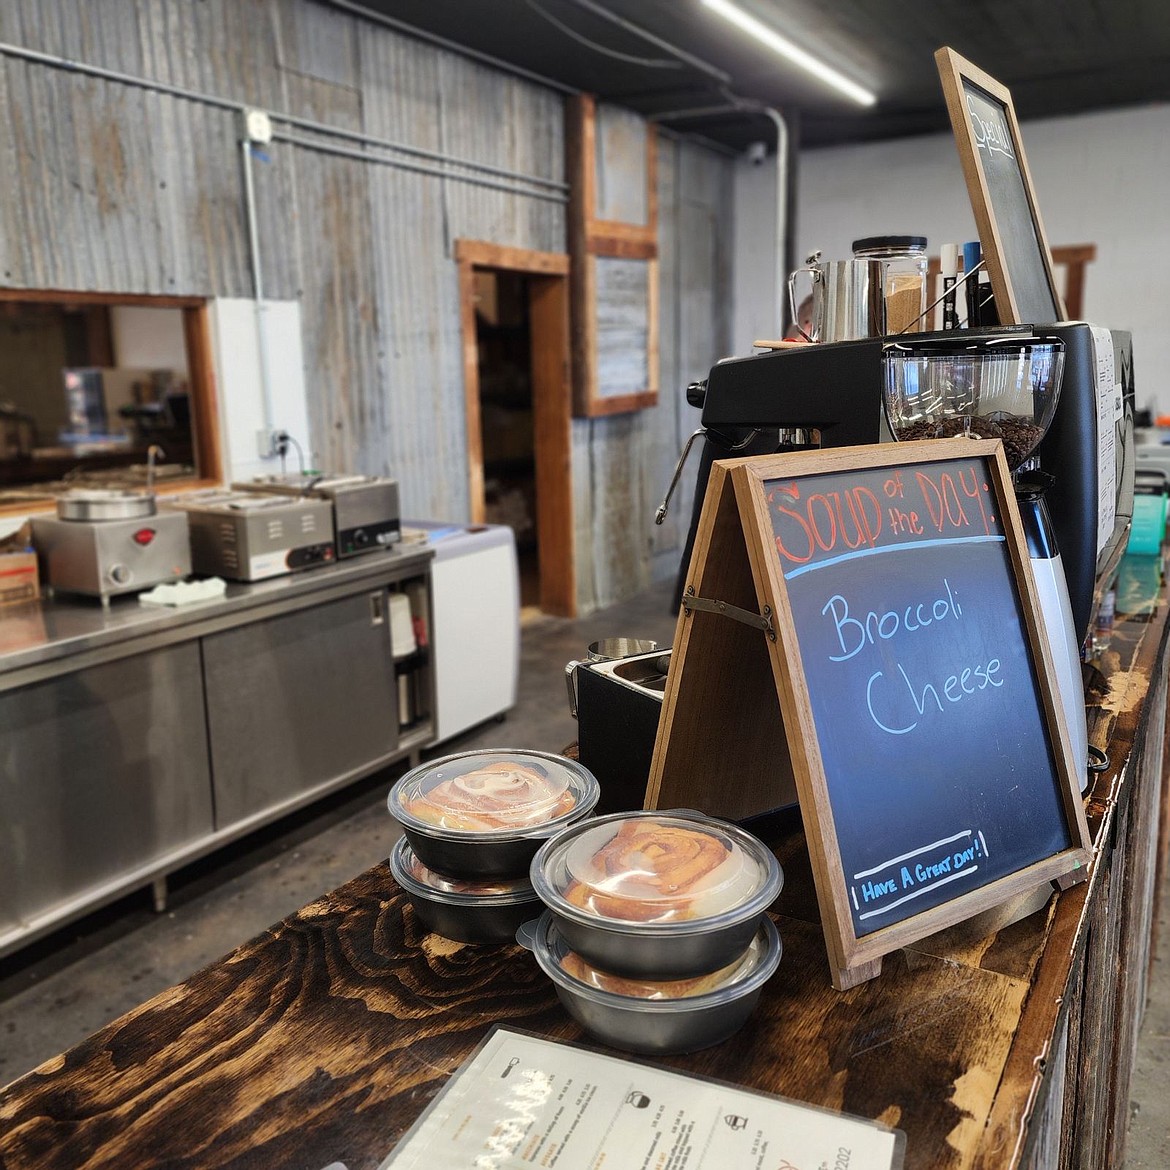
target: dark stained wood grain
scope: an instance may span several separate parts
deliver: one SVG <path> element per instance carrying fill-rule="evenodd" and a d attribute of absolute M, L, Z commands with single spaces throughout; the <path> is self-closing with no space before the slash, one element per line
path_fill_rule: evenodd
<path fill-rule="evenodd" d="M 706 1051 L 654 1063 L 874 1119 L 905 1129 L 907 1170 L 1031 1170 L 1041 1146 L 1062 1151 L 1061 1165 L 1119 1166 L 1124 1156 L 1124 1113 L 1147 966 L 1151 884 L 1160 800 L 1165 696 L 1165 597 L 1139 621 L 1119 620 L 1110 646 L 1088 673 L 1094 742 L 1109 748 L 1110 768 L 1095 781 L 1085 805 L 1099 855 L 1088 883 L 954 927 L 886 956 L 880 977 L 843 992 L 833 990 L 808 859 L 797 813 L 761 824 L 785 868 L 785 886 L 774 908 L 785 954 L 748 1024 L 734 1038 Z M 515 946 L 470 947 L 424 933 L 385 865 L 380 864 L 0 1092 L 0 1167 L 10 1170 L 321 1168 L 338 1159 L 351 1170 L 373 1170 L 495 1024 L 600 1049 L 566 1015 L 531 955 Z"/>
<path fill-rule="evenodd" d="M 565 1024 L 551 987 L 529 955 L 515 948 L 473 948 L 424 933 L 389 874 L 381 865 L 106 1028 L 59 1060 L 26 1076 L 0 1102 L 0 1152 L 5 1167 L 310 1166 L 342 1159 L 351 1170 L 376 1164 L 496 1021 L 547 1033 Z"/>

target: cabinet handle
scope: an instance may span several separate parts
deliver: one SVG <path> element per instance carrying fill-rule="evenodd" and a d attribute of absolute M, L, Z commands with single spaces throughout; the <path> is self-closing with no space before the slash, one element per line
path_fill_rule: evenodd
<path fill-rule="evenodd" d="M 371 626 L 378 626 L 385 624 L 386 607 L 384 591 L 379 591 L 369 594 Z"/>

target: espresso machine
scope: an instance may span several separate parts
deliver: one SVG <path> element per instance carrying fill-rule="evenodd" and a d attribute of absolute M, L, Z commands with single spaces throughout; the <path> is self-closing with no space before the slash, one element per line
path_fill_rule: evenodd
<path fill-rule="evenodd" d="M 1040 334 L 1061 348 L 1063 367 L 1047 419 L 1033 418 L 1035 443 L 1014 461 L 1007 442 L 1004 447 L 1017 480 L 1017 493 L 1074 744 L 1083 760 L 1089 757 L 1079 662 L 1093 627 L 1098 583 L 1113 573 L 1124 550 L 1132 514 L 1135 460 L 1133 363 L 1130 334 L 1077 322 L 1043 327 L 1039 332 L 1026 325 L 871 338 L 824 344 L 798 345 L 717 363 L 704 382 L 688 387 L 688 401 L 701 408 L 703 449 L 691 523 L 680 569 L 677 596 L 681 598 L 710 465 L 714 459 L 787 450 L 867 444 L 895 439 L 886 410 L 887 378 L 896 355 L 910 345 L 946 358 L 999 343 L 1008 349 Z M 1035 417 L 1041 403 L 1027 400 L 1020 412 Z M 940 427 L 935 437 L 964 432 Z M 902 437 L 929 437 L 923 432 Z"/>
<path fill-rule="evenodd" d="M 1041 467 L 1054 481 L 1046 496 L 1057 544 L 1061 550 L 1075 628 L 1082 640 L 1091 633 L 1096 583 L 1113 572 L 1123 552 L 1133 509 L 1135 454 L 1133 419 L 1135 406 L 1132 346 L 1129 333 L 1078 322 L 1042 327 L 1043 335 L 1058 338 L 1065 348 L 1059 399 L 1047 431 L 1034 453 Z M 893 440 L 883 403 L 888 348 L 908 340 L 903 336 L 790 347 L 716 363 L 705 381 L 687 388 L 688 401 L 701 408 L 703 448 L 690 534 L 680 577 L 685 573 L 711 460 L 810 447 L 834 447 Z M 1029 325 L 912 334 L 914 342 L 960 348 L 999 338 L 1024 337 L 1036 332 Z"/>

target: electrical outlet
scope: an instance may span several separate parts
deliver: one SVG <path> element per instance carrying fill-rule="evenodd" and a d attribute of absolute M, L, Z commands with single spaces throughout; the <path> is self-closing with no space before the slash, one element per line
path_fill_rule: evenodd
<path fill-rule="evenodd" d="M 277 446 L 277 437 L 281 432 L 273 428 L 260 428 L 256 433 L 258 452 L 261 459 L 274 458 L 278 455 Z"/>
<path fill-rule="evenodd" d="M 253 143 L 262 145 L 271 142 L 273 135 L 272 124 L 269 116 L 265 111 L 253 108 L 248 108 L 244 115 L 245 133 L 248 140 Z"/>

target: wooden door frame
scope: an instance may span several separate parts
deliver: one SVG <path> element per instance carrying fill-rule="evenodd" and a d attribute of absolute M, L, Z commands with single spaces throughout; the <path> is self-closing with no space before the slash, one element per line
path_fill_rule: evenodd
<path fill-rule="evenodd" d="M 468 457 L 468 475 L 471 522 L 485 522 L 485 496 L 475 304 L 475 269 L 490 269 L 521 273 L 527 276 L 531 345 L 531 367 L 538 549 L 541 611 L 560 617 L 576 617 L 576 592 L 571 473 L 571 435 L 572 389 L 570 374 L 569 258 L 566 254 L 543 252 L 463 239 L 454 242 L 459 275 Z"/>

